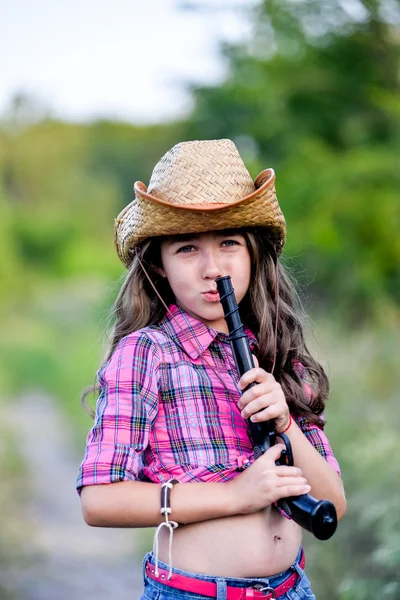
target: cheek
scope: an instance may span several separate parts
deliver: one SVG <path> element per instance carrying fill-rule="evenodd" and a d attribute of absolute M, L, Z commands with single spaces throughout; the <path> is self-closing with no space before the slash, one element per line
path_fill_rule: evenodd
<path fill-rule="evenodd" d="M 251 260 L 249 255 L 246 255 L 242 261 L 241 276 L 243 283 L 247 282 L 247 287 L 250 283 L 251 279 L 251 270 L 252 272 L 251 264 Z"/>
<path fill-rule="evenodd" d="M 240 298 L 240 302 L 245 295 L 250 285 L 251 281 L 251 266 L 250 257 L 246 257 L 242 264 L 241 269 L 237 271 L 236 276 L 233 278 L 235 291 Z"/>
<path fill-rule="evenodd" d="M 169 273 L 168 281 L 171 288 L 175 296 L 178 297 L 183 295 L 187 293 L 192 287 L 190 278 L 190 274 L 182 271 L 182 270 L 177 269 L 177 271 L 173 273 Z"/>
<path fill-rule="evenodd" d="M 247 277 L 246 278 L 249 286 L 251 279 L 252 273 L 252 269 L 251 260 L 249 256 L 247 263 L 246 272 Z"/>

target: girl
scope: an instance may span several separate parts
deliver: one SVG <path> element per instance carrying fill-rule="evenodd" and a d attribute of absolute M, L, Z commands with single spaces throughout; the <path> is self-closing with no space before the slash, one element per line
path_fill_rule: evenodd
<path fill-rule="evenodd" d="M 142 182 L 135 183 L 135 200 L 123 210 L 115 222 L 115 242 L 119 257 L 129 270 L 115 305 L 115 330 L 108 358 L 98 373 L 100 390 L 94 426 L 88 436 L 86 453 L 77 478 L 84 518 L 88 525 L 110 527 L 157 527 L 153 552 L 144 558 L 144 599 L 175 599 L 314 598 L 304 571 L 304 556 L 301 546 L 301 528 L 275 506 L 279 499 L 306 493 L 333 501 L 340 519 L 346 508 L 339 468 L 323 431 L 322 413 L 328 393 L 327 375 L 306 349 L 295 293 L 278 259 L 285 241 L 286 225 L 276 198 L 272 168 L 262 172 L 254 183 L 231 140 L 182 142 L 169 151 L 154 168 L 148 190 Z M 230 275 L 250 345 L 259 365 L 238 378 L 215 281 L 216 277 Z M 258 421 L 274 419 L 277 432 L 285 432 L 292 444 L 295 466 L 275 465 L 284 445 L 278 444 L 255 458 L 246 420 Z"/>

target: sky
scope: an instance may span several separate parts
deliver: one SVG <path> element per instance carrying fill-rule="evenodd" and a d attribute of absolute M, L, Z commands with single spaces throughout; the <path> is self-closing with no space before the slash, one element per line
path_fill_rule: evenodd
<path fill-rule="evenodd" d="M 244 4 L 244 0 L 124 0 L 47 0 L 0 0 L 0 115 L 5 115 L 14 94 L 23 92 L 33 97 L 54 116 L 65 120 L 80 121 L 107 118 L 142 123 L 148 123 L 171 119 L 190 110 L 190 97 L 185 90 L 184 83 L 189 81 L 216 83 L 223 77 L 225 70 L 223 62 L 218 53 L 218 45 L 221 40 L 234 41 L 246 40 L 250 34 L 249 21 L 238 7 Z M 201 5 L 202 10 L 197 11 L 190 9 L 193 4 Z M 255 4 L 255 0 L 246 0 L 247 5 Z"/>

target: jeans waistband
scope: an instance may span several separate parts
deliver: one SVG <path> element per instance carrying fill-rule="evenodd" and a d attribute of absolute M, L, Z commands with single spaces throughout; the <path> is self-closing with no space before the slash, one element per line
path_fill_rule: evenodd
<path fill-rule="evenodd" d="M 249 587 L 258 586 L 275 588 L 285 582 L 290 575 L 296 572 L 301 576 L 303 571 L 299 564 L 303 551 L 301 546 L 295 560 L 289 568 L 285 571 L 272 576 L 266 577 L 237 578 L 227 577 L 219 577 L 196 573 L 191 572 L 175 568 L 172 569 L 172 573 L 202 580 L 203 581 L 216 583 L 224 581 L 226 586 L 241 587 Z M 143 567 L 143 573 L 145 579 L 146 577 L 145 566 L 148 561 L 154 565 L 156 560 L 152 551 L 144 556 Z M 169 565 L 159 560 L 158 563 L 160 569 L 169 570 Z"/>

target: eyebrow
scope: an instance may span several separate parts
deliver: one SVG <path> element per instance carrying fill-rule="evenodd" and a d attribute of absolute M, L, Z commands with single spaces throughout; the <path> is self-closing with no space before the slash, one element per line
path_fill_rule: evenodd
<path fill-rule="evenodd" d="M 198 233 L 190 233 L 167 236 L 168 241 L 172 244 L 183 243 L 194 240 L 202 233 L 200 232 Z M 232 236 L 243 236 L 243 234 L 240 230 L 236 229 L 226 229 L 228 230 L 215 231 L 216 235 L 224 238 Z"/>
<path fill-rule="evenodd" d="M 173 244 L 184 243 L 195 239 L 197 234 L 193 233 L 191 234 L 184 234 L 172 235 L 167 237 L 168 242 L 172 245 Z"/>

